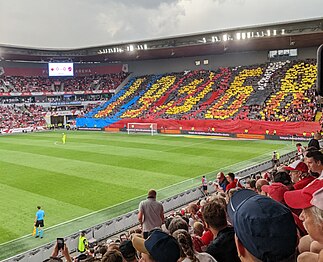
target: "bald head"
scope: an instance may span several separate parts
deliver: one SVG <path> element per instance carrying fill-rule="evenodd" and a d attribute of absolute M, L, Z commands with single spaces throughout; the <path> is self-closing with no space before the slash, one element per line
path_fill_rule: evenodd
<path fill-rule="evenodd" d="M 258 194 L 262 194 L 261 186 L 262 187 L 264 185 L 269 185 L 269 182 L 265 179 L 258 179 L 256 182 L 256 189 L 258 193 Z"/>

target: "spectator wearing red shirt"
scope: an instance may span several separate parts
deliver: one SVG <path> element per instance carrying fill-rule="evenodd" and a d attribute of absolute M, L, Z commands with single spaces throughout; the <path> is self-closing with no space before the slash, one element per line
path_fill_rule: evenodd
<path fill-rule="evenodd" d="M 203 234 L 204 230 L 204 225 L 200 222 L 195 222 L 193 226 L 193 233 L 191 236 L 193 244 L 194 250 L 198 252 L 202 252 L 205 251 L 207 246 L 204 243 L 201 238 Z"/>
<path fill-rule="evenodd" d="M 291 180 L 293 183 L 293 188 L 296 190 L 302 189 L 303 188 L 313 181 L 315 178 L 308 173 L 308 168 L 306 164 L 300 160 L 297 160 L 292 163 L 289 166 L 285 167 L 285 170 L 289 170 L 290 172 Z"/>
<path fill-rule="evenodd" d="M 285 192 L 289 191 L 289 188 L 283 184 L 279 182 L 274 182 L 270 185 L 263 185 L 262 187 L 262 191 L 266 193 L 267 193 L 268 196 L 280 203 L 286 205 L 284 198 L 284 196 Z M 291 211 L 294 218 L 294 221 L 301 236 L 303 236 L 307 234 L 307 233 L 302 222 L 299 218 L 294 212 L 293 214 L 293 209 L 290 208 Z"/>
<path fill-rule="evenodd" d="M 238 187 L 242 188 L 242 185 L 237 181 L 239 180 L 235 178 L 235 174 L 233 173 L 229 173 L 226 175 L 226 179 L 227 179 L 229 183 L 226 187 L 226 191 L 227 193 L 230 189 Z"/>
<path fill-rule="evenodd" d="M 212 232 L 211 231 L 207 229 L 208 230 L 204 231 L 203 235 L 201 237 L 202 242 L 207 246 L 210 244 L 214 237 Z"/>

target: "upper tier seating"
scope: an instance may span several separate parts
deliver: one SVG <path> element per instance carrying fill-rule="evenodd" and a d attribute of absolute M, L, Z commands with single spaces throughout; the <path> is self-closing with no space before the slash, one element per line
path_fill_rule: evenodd
<path fill-rule="evenodd" d="M 128 73 L 121 72 L 116 74 L 98 75 L 85 76 L 81 76 L 65 78 L 32 77 L 12 76 L 0 76 L 0 92 L 63 92 L 84 91 L 107 90 L 113 90 L 117 88 L 124 80 L 128 75 Z"/>
<path fill-rule="evenodd" d="M 314 121 L 316 110 L 316 100 L 314 92 L 316 77 L 316 61 L 312 60 L 283 61 L 251 66 L 243 66 L 227 68 L 220 68 L 214 71 L 199 70 L 186 72 L 144 76 L 131 79 L 120 92 L 105 104 L 88 115 L 89 117 L 118 119 L 129 118 L 160 119 L 180 119 L 184 120 L 195 119 L 245 119 L 275 121 Z"/>

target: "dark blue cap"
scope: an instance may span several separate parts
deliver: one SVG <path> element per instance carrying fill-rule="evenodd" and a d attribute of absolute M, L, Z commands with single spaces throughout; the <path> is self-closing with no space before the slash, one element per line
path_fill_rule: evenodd
<path fill-rule="evenodd" d="M 154 230 L 151 235 L 147 238 L 144 244 L 149 253 L 154 259 L 155 260 L 159 262 L 176 262 L 180 257 L 180 248 L 175 238 L 164 232 L 160 230 Z"/>
<path fill-rule="evenodd" d="M 243 189 L 234 193 L 230 200 L 227 211 L 231 221 L 233 224 L 236 235 L 244 247 L 255 257 L 265 262 L 274 261 L 279 261 L 290 257 L 295 253 L 297 245 L 297 232 L 296 227 L 292 213 L 287 207 L 268 197 L 260 195 L 248 189 Z"/>
<path fill-rule="evenodd" d="M 177 262 L 180 257 L 180 248 L 178 243 L 175 238 L 159 229 L 154 229 L 148 233 L 150 233 L 149 237 L 145 240 L 139 235 L 134 235 L 132 239 L 132 243 L 135 249 L 142 253 L 148 254 L 157 262 Z"/>

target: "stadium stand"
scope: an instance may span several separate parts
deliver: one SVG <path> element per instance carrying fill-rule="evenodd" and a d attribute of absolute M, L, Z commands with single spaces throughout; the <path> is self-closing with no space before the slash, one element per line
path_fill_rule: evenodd
<path fill-rule="evenodd" d="M 316 80 L 316 59 L 306 59 L 304 60 L 286 60 L 248 66 L 227 67 L 214 70 L 196 70 L 177 73 L 169 73 L 161 75 L 149 75 L 132 78 L 114 97 L 82 118 L 76 119 L 79 127 L 108 127 L 112 129 L 125 127 L 130 122 L 155 122 L 166 130 L 179 130 L 209 132 L 211 131 L 240 133 L 265 134 L 268 129 L 270 134 L 291 135 L 297 134 L 301 136 L 305 131 L 307 135 L 320 130 L 320 122 L 315 120 L 317 109 L 317 99 L 314 92 Z"/>
<path fill-rule="evenodd" d="M 32 104 L 30 105 L 24 105 L 20 107 L 13 105 L 4 106 L 0 106 L 0 120 L 1 118 L 0 126 L 0 130 L 3 129 L 23 128 L 30 127 L 34 128 L 44 126 L 46 125 L 46 120 L 45 122 L 44 116 L 46 112 L 42 106 Z"/>
<path fill-rule="evenodd" d="M 0 97 L 3 104 L 20 103 L 60 103 L 63 98 L 65 103 L 71 103 L 81 101 L 100 101 L 95 108 L 89 107 L 82 109 L 77 122 L 78 126 L 95 127 L 105 127 L 124 119 L 123 127 L 128 119 L 146 120 L 152 122 L 156 120 L 222 120 L 251 120 L 277 122 L 314 122 L 317 111 L 316 100 L 314 89 L 316 78 L 316 62 L 313 58 L 308 60 L 280 61 L 257 65 L 220 68 L 214 71 L 204 70 L 189 71 L 159 75 L 149 75 L 136 77 L 129 80 L 120 91 L 109 100 L 104 103 L 108 98 L 99 93 L 104 90 L 115 89 L 130 74 L 122 72 L 115 74 L 83 76 L 59 79 L 41 77 L 5 76 L 0 76 L 1 90 L 8 95 Z M 43 92 L 46 96 L 36 97 L 31 93 Z M 72 99 L 64 96 L 67 94 L 73 94 Z M 79 92 L 93 92 L 93 94 L 77 93 Z M 24 96 L 17 95 L 13 94 L 24 94 Z M 309 133 L 318 130 L 310 130 Z"/>
<path fill-rule="evenodd" d="M 156 119 L 180 119 L 184 120 L 195 119 L 199 120 L 206 119 L 241 119 L 294 122 L 299 121 L 314 121 L 316 110 L 314 87 L 316 79 L 316 66 L 314 60 L 275 62 L 261 65 L 227 68 L 222 68 L 215 71 L 206 71 L 202 70 L 169 74 L 159 76 L 155 75 L 139 77 L 130 81 L 118 95 L 106 103 L 104 108 L 100 108 L 93 114 L 95 118 L 116 118 L 125 119 L 129 118 Z"/>
<path fill-rule="evenodd" d="M 29 93 L 34 92 L 63 92 L 86 91 L 109 90 L 113 90 L 117 88 L 129 74 L 122 72 L 116 74 L 96 75 L 96 74 L 88 76 L 81 76 L 66 78 L 53 78 L 43 77 L 7 76 L 0 76 L 0 89 L 4 92 L 16 92 L 20 93 L 27 92 Z"/>

